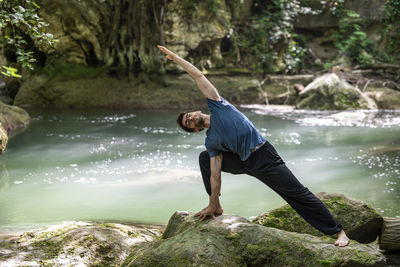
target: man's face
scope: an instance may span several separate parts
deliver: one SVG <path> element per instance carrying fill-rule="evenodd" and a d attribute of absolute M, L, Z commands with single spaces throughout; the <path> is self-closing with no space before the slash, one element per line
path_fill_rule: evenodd
<path fill-rule="evenodd" d="M 205 123 L 203 115 L 205 115 L 200 112 L 202 111 L 196 111 L 192 112 L 189 112 L 184 115 L 182 119 L 182 124 L 188 128 L 194 129 L 194 132 L 197 132 L 205 127 Z"/>

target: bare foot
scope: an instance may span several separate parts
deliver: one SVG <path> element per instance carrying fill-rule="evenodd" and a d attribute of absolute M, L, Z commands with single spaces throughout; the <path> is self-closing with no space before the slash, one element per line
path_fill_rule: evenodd
<path fill-rule="evenodd" d="M 336 242 L 334 244 L 335 246 L 344 247 L 348 245 L 350 240 L 347 236 L 343 230 L 341 230 L 341 231 L 337 233 L 337 237 L 338 237 Z"/>

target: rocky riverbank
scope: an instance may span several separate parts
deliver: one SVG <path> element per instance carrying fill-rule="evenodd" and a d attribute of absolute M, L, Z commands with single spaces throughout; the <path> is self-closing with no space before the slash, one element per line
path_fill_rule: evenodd
<path fill-rule="evenodd" d="M 349 246 L 342 248 L 333 246 L 334 237 L 322 236 L 309 228 L 306 222 L 299 217 L 295 218 L 292 209 L 286 206 L 259 217 L 253 223 L 246 219 L 235 215 L 220 215 L 214 220 L 208 219 L 202 222 L 188 212 L 177 212 L 172 215 L 167 226 L 131 225 L 124 225 L 112 223 L 97 223 L 71 222 L 18 234 L 0 236 L 0 266 L 65 266 L 76 265 L 82 266 L 164 266 L 318 266 L 395 266 L 399 264 L 396 252 L 390 254 L 390 248 L 385 251 L 379 248 L 380 244 L 376 239 L 382 233 L 384 219 L 371 207 L 365 203 L 347 198 L 342 195 L 333 195 L 324 193 L 319 195 L 343 224 L 353 238 Z M 265 225 L 267 216 L 269 221 L 282 221 L 290 223 Z M 393 217 L 392 221 L 400 220 Z"/>
<path fill-rule="evenodd" d="M 300 109 L 331 110 L 373 109 L 400 109 L 400 85 L 381 78 L 375 78 L 357 73 L 350 73 L 334 72 L 323 75 L 277 75 L 255 76 L 242 73 L 212 72 L 207 75 L 209 79 L 223 96 L 235 105 L 244 104 L 268 104 L 293 105 Z M 177 109 L 200 108 L 205 108 L 205 102 L 195 83 L 188 74 L 170 74 L 151 78 L 119 79 L 105 75 L 94 77 L 85 77 L 72 80 L 61 78 L 50 78 L 44 75 L 33 76 L 24 82 L 15 97 L 14 104 L 23 107 L 80 108 L 98 107 L 113 108 Z"/>
<path fill-rule="evenodd" d="M 30 119 L 29 114 L 24 110 L 16 106 L 7 105 L 0 101 L 0 155 L 6 147 L 8 140 L 8 136 L 16 134 L 20 130 L 25 129 L 29 125 Z"/>

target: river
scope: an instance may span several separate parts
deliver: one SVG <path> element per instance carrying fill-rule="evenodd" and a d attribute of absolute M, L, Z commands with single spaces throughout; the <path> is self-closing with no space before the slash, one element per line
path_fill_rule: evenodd
<path fill-rule="evenodd" d="M 0 156 L 0 232 L 23 230 L 68 220 L 109 221 L 165 224 L 174 211 L 181 210 L 196 212 L 207 205 L 208 199 L 203 186 L 198 165 L 198 155 L 204 148 L 205 132 L 190 134 L 178 130 L 175 120 L 177 111 L 101 110 L 28 110 L 33 119 L 28 129 L 11 139 L 4 154 Z M 353 120 L 338 120 L 333 118 L 331 112 L 291 111 L 255 105 L 242 107 L 243 112 L 252 120 L 263 136 L 273 144 L 289 167 L 302 183 L 315 193 L 322 191 L 342 194 L 365 201 L 375 207 L 383 216 L 400 217 L 400 111 L 365 112 L 364 117 Z M 284 202 L 277 194 L 256 179 L 245 175 L 222 174 L 221 202 L 226 214 L 236 214 L 250 219 L 264 212 L 282 206 Z"/>

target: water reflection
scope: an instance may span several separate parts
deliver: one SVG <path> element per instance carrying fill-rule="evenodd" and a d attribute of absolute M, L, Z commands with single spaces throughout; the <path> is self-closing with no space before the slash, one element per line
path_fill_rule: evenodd
<path fill-rule="evenodd" d="M 4 191 L 7 190 L 7 189 L 9 185 L 9 178 L 8 171 L 5 165 L 1 159 L 0 162 L 0 197 Z"/>

